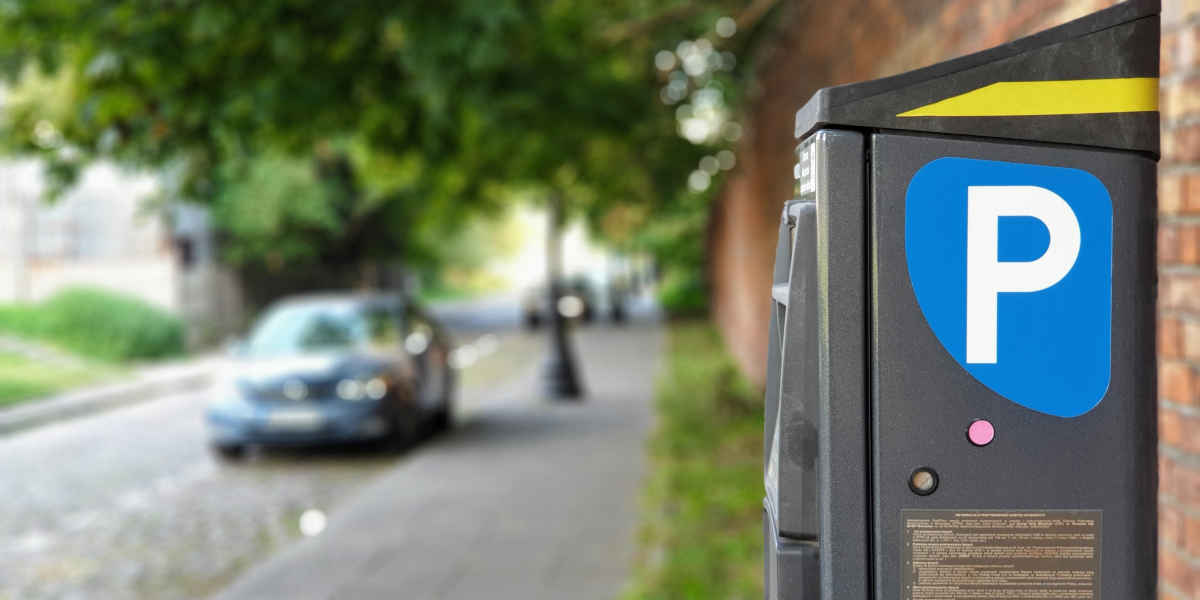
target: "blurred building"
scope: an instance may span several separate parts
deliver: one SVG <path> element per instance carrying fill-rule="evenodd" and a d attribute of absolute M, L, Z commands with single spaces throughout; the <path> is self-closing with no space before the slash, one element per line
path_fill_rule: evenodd
<path fill-rule="evenodd" d="M 743 120 L 745 133 L 738 151 L 740 169 L 729 179 L 716 205 L 710 240 L 710 264 L 715 317 L 744 372 L 761 384 L 765 371 L 766 328 L 773 253 L 780 209 L 792 192 L 793 122 L 795 111 L 820 87 L 891 75 L 997 45 L 1115 4 L 1114 0 L 942 0 L 812 2 L 793 0 L 781 3 L 775 38 L 758 63 L 756 94 Z M 1162 122 L 1162 156 L 1159 179 L 1159 306 L 1160 570 L 1160 599 L 1181 600 L 1200 598 L 1200 1 L 1163 0 L 1160 111 Z"/>
<path fill-rule="evenodd" d="M 237 330 L 242 321 L 242 299 L 234 276 L 216 263 L 211 224 L 206 209 L 186 205 L 174 206 L 170 210 L 152 209 L 144 202 L 157 191 L 157 182 L 152 176 L 125 174 L 110 164 L 88 167 L 75 187 L 52 204 L 41 199 L 44 186 L 40 165 L 34 160 L 0 162 L 0 296 L 0 302 L 38 302 L 66 288 L 80 286 L 97 287 L 140 299 L 181 317 L 188 325 L 189 343 L 194 346 L 210 344 Z"/>

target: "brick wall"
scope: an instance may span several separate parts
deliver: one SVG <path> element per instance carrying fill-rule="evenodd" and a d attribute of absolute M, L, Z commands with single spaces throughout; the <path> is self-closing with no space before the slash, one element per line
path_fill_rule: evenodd
<path fill-rule="evenodd" d="M 1160 102 L 1163 131 L 1163 157 L 1160 163 L 1159 246 L 1160 281 L 1159 294 L 1159 372 L 1160 496 L 1160 597 L 1175 600 L 1200 598 L 1200 374 L 1196 373 L 1200 363 L 1200 2 L 1193 0 L 1169 0 L 1164 2 Z"/>
<path fill-rule="evenodd" d="M 710 266 L 714 289 L 714 315 L 742 369 L 761 382 L 765 369 L 767 297 L 779 210 L 791 191 L 792 123 L 794 112 L 817 88 L 893 74 L 993 46 L 1114 4 L 1113 0 L 909 0 L 899 3 L 882 0 L 841 0 L 837 2 L 794 0 L 783 7 L 782 26 L 767 55 L 760 57 L 757 93 L 745 122 L 747 134 L 739 151 L 740 168 L 727 183 L 717 205 L 711 230 Z M 1160 600 L 1200 600 L 1200 0 L 1163 0 L 1161 111 L 1163 127 L 1163 157 L 1160 164 L 1159 305 L 1160 553 Z"/>

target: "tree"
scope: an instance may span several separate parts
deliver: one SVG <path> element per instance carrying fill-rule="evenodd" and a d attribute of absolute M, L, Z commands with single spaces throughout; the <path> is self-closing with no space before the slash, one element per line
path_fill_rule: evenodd
<path fill-rule="evenodd" d="M 0 74 L 11 84 L 0 129 L 9 151 L 39 154 L 46 160 L 58 191 L 70 183 L 83 164 L 100 157 L 165 172 L 172 196 L 212 204 L 231 259 L 259 265 L 340 264 L 403 256 L 410 262 L 437 263 L 444 238 L 473 215 L 493 213 L 520 188 L 524 197 L 562 195 L 569 213 L 583 215 L 601 232 L 626 245 L 644 225 L 665 219 L 664 212 L 696 211 L 683 186 L 712 141 L 681 139 L 677 117 L 697 106 L 687 95 L 738 97 L 737 79 L 726 73 L 694 73 L 688 64 L 656 69 L 656 55 L 682 40 L 710 38 L 720 15 L 735 14 L 739 28 L 757 19 L 773 1 L 652 4 L 641 0 L 616 0 L 606 3 L 530 0 L 464 0 L 457 2 L 348 0 L 9 0 L 0 4 Z M 751 38 L 741 35 L 723 43 L 739 54 Z"/>

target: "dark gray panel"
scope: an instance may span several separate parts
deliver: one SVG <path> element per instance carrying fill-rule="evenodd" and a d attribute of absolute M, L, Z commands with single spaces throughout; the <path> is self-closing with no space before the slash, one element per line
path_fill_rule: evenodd
<path fill-rule="evenodd" d="M 779 404 L 780 362 L 780 342 L 782 322 L 786 309 L 772 297 L 767 299 L 771 307 L 768 329 L 768 344 L 764 407 L 765 432 L 764 437 L 764 472 L 769 459 Z M 790 240 L 786 206 L 779 227 L 773 275 L 772 290 L 777 286 L 787 284 L 790 261 Z"/>
<path fill-rule="evenodd" d="M 819 537 L 822 597 L 828 600 L 867 600 L 870 590 L 868 437 L 867 334 L 868 312 L 866 214 L 866 147 L 863 133 L 838 130 L 823 130 L 815 134 L 817 233 L 819 382 L 818 463 L 819 500 L 821 529 Z"/>
<path fill-rule="evenodd" d="M 765 541 L 764 564 L 764 595 L 767 600 L 820 600 L 820 576 L 817 555 L 817 546 L 814 542 L 797 541 L 779 536 L 769 516 L 764 511 L 764 537 Z"/>
<path fill-rule="evenodd" d="M 782 341 L 780 345 L 779 420 L 778 429 L 767 430 L 773 435 L 778 434 L 779 451 L 778 472 L 778 527 L 781 535 L 798 539 L 816 540 L 819 532 L 817 483 L 818 441 L 817 425 L 819 416 L 818 380 L 817 263 L 816 208 L 813 202 L 793 202 L 787 204 L 784 212 L 791 241 L 791 254 Z"/>
<path fill-rule="evenodd" d="M 1156 384 L 1154 334 L 1156 273 L 1154 264 L 1156 163 L 1137 154 L 1028 144 L 1005 144 L 903 134 L 872 135 L 872 270 L 873 430 L 875 599 L 892 600 L 900 593 L 900 524 L 902 509 L 1102 509 L 1104 522 L 1102 589 L 1106 600 L 1154 598 L 1156 570 Z M 905 193 L 912 177 L 925 163 L 949 156 L 1079 168 L 1097 176 L 1109 191 L 1113 204 L 1112 374 L 1109 390 L 1099 406 L 1078 418 L 1064 419 L 1031 411 L 1000 397 L 968 374 L 941 345 L 924 319 L 909 280 L 904 245 Z M 917 466 L 931 466 L 940 474 L 940 486 L 931 496 L 916 496 L 907 487 L 908 474 Z M 988 447 L 974 448 L 963 435 L 973 418 L 987 418 L 997 426 L 997 439 Z"/>

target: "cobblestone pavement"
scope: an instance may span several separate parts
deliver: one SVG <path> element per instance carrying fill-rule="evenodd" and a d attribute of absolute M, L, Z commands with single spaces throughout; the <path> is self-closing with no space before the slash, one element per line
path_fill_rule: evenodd
<path fill-rule="evenodd" d="M 237 466 L 215 462 L 206 448 L 202 416 L 206 394 L 187 392 L 85 418 L 71 420 L 0 438 L 0 486 L 4 499 L 0 516 L 0 599 L 81 598 L 188 598 L 204 596 L 221 588 L 248 567 L 300 536 L 298 516 L 309 509 L 335 514 L 341 501 L 384 471 L 411 460 L 425 450 L 422 445 L 403 453 L 388 453 L 365 448 L 265 453 Z M 490 397 L 507 382 L 522 381 L 535 365 L 541 339 L 517 333 L 500 336 L 494 358 L 482 360 L 476 368 L 488 376 L 480 378 L 467 371 L 461 397 L 469 421 L 472 404 L 480 397 Z"/>

